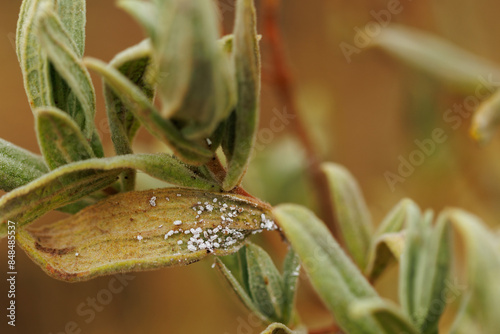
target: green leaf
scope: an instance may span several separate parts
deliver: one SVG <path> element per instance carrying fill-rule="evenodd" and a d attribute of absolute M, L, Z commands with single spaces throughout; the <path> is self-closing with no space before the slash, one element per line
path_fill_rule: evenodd
<path fill-rule="evenodd" d="M 374 237 L 378 237 L 388 233 L 399 232 L 404 229 L 408 225 L 408 221 L 412 221 L 415 219 L 420 219 L 420 210 L 417 204 L 413 201 L 411 199 L 405 198 L 398 203 L 387 215 L 382 221 L 378 227 Z"/>
<path fill-rule="evenodd" d="M 104 92 L 106 104 L 106 108 L 111 134 L 116 153 L 120 155 L 132 153 L 132 142 L 135 135 L 140 126 L 140 122 L 120 98 L 111 88 L 104 84 Z M 110 65 L 117 69 L 126 77 L 143 91 L 146 96 L 152 101 L 154 96 L 154 89 L 148 78 L 151 61 L 151 48 L 149 40 L 146 40 L 132 47 L 131 47 L 120 53 L 111 61 Z M 123 191 L 129 191 L 134 189 L 136 173 L 132 170 L 124 173 L 121 178 Z"/>
<path fill-rule="evenodd" d="M 498 90 L 489 98 L 480 104 L 473 116 L 470 132 L 472 137 L 478 142 L 482 144 L 485 144 L 489 142 L 495 133 L 500 122 L 500 90 Z"/>
<path fill-rule="evenodd" d="M 76 44 L 77 54 L 80 58 L 83 57 L 85 47 L 85 36 L 86 14 L 86 0 L 58 0 L 56 2 L 57 14 L 66 30 L 69 34 L 73 42 Z"/>
<path fill-rule="evenodd" d="M 107 187 L 116 180 L 119 174 L 127 169 L 139 169 L 152 176 L 179 186 L 210 190 L 219 190 L 215 184 L 198 176 L 179 161 L 166 154 L 143 154 L 139 155 L 126 155 L 109 158 L 91 159 L 70 164 L 61 167 L 21 187 L 16 189 L 0 198 L 0 237 L 4 236 L 6 229 L 5 224 L 9 219 L 23 225 L 30 222 L 53 209 L 66 205 L 98 190 Z"/>
<path fill-rule="evenodd" d="M 294 330 L 292 330 L 287 327 L 283 324 L 279 323 L 274 323 L 270 325 L 260 334 L 307 334 L 308 332 L 306 328 L 301 328 Z"/>
<path fill-rule="evenodd" d="M 13 144 L 0 138 L 0 189 L 8 192 L 14 189 L 24 185 L 40 177 L 49 171 L 42 157 Z"/>
<path fill-rule="evenodd" d="M 283 282 L 283 312 L 282 321 L 284 324 L 288 324 L 292 321 L 294 313 L 294 309 L 295 299 L 297 288 L 298 280 L 300 272 L 300 261 L 299 257 L 295 252 L 291 246 L 285 258 L 283 266 L 283 274 L 282 278 Z"/>
<path fill-rule="evenodd" d="M 246 255 L 248 270 L 248 281 L 250 293 L 253 301 L 259 310 L 269 319 L 273 321 L 282 321 L 282 310 L 284 303 L 283 283 L 279 272 L 268 254 L 263 249 L 258 246 L 253 244 L 248 244 L 246 251 Z"/>
<path fill-rule="evenodd" d="M 43 50 L 47 55 L 58 74 L 64 79 L 65 83 L 69 86 L 81 105 L 82 115 L 71 115 L 81 128 L 85 137 L 90 140 L 94 135 L 95 128 L 94 119 L 96 105 L 94 89 L 89 74 L 83 65 L 79 56 L 77 47 L 63 26 L 61 21 L 54 12 L 50 5 L 45 5 L 39 10 L 38 17 L 38 36 L 43 47 Z"/>
<path fill-rule="evenodd" d="M 216 265 L 218 269 L 223 275 L 237 295 L 242 303 L 254 314 L 259 317 L 259 319 L 265 323 L 272 322 L 266 315 L 262 314 L 258 307 L 255 304 L 250 296 L 248 291 L 243 287 L 239 281 L 223 262 L 220 259 L 216 258 Z"/>
<path fill-rule="evenodd" d="M 94 152 L 80 130 L 77 124 L 65 113 L 56 108 L 50 107 L 45 108 L 40 108 L 35 110 L 37 136 L 38 142 L 46 162 L 51 170 L 70 163 L 95 157 Z"/>
<path fill-rule="evenodd" d="M 441 79 L 452 86 L 462 90 L 466 93 L 474 93 L 480 83 L 479 78 L 488 78 L 491 76 L 496 77 L 500 76 L 500 68 L 492 62 L 469 52 L 437 36 L 414 29 L 395 24 L 385 28 L 375 37 L 373 42 L 376 46 L 380 47 L 401 60 L 417 68 L 425 71 Z"/>
<path fill-rule="evenodd" d="M 248 294 L 250 294 L 249 279 L 249 271 L 247 259 L 247 247 L 242 247 L 238 253 L 237 252 L 239 268 L 238 272 L 244 289 L 246 290 Z"/>
<path fill-rule="evenodd" d="M 433 228 L 429 219 L 413 220 L 409 222 L 405 248 L 401 257 L 400 280 L 400 298 L 403 309 L 412 320 L 413 324 L 423 333 L 435 333 L 440 316 L 444 309 L 444 303 L 437 303 L 445 292 L 448 277 L 451 264 L 451 239 L 449 227 L 442 215 L 437 221 L 437 225 Z"/>
<path fill-rule="evenodd" d="M 270 212 L 243 196 L 184 189 L 165 188 L 161 189 L 124 193 L 111 197 L 81 211 L 75 215 L 60 221 L 38 227 L 18 228 L 17 240 L 26 253 L 51 276 L 66 281 L 82 281 L 101 275 L 107 275 L 120 272 L 146 270 L 163 267 L 185 265 L 198 261 L 210 254 L 219 255 L 229 254 L 238 250 L 246 238 L 256 232 L 263 231 L 259 217 Z M 226 205 L 238 213 L 230 221 L 221 219 L 221 211 Z"/>
<path fill-rule="evenodd" d="M 493 231 L 487 229 L 485 225 L 478 217 L 459 209 L 449 209 L 443 214 L 463 239 L 465 244 L 467 260 L 467 270 L 468 288 L 470 291 L 470 299 L 467 303 L 467 308 L 464 315 L 466 322 L 471 326 L 476 328 L 478 333 L 496 333 L 500 327 L 500 318 L 498 315 L 498 310 L 500 306 L 500 287 L 497 280 L 500 276 L 500 244 Z M 460 294 L 465 293 L 465 287 L 455 288 L 454 294 Z"/>
<path fill-rule="evenodd" d="M 224 36 L 218 40 L 219 45 L 226 55 L 231 56 L 233 51 L 234 37 L 234 35 L 233 34 L 229 34 Z"/>
<path fill-rule="evenodd" d="M 424 246 L 423 236 L 424 232 L 424 227 L 422 222 L 422 218 L 419 208 L 418 214 L 408 215 L 406 223 L 407 224 L 406 235 L 406 241 L 403 253 L 400 259 L 399 286 L 399 297 L 401 305 L 405 313 L 413 317 L 415 312 L 415 294 L 417 275 L 418 262 L 420 261 L 420 250 L 422 250 Z M 428 226 L 426 231 L 428 235 Z"/>
<path fill-rule="evenodd" d="M 233 49 L 234 67 L 236 78 L 237 101 L 234 113 L 234 138 L 229 138 L 234 148 L 228 160 L 228 170 L 223 186 L 225 190 L 230 190 L 240 183 L 244 175 L 252 153 L 255 141 L 258 124 L 260 92 L 260 53 L 256 28 L 256 15 L 253 0 L 237 0 L 236 5 L 236 12 L 234 32 Z"/>
<path fill-rule="evenodd" d="M 157 7 L 153 3 L 149 1 L 137 0 L 119 0 L 117 6 L 126 11 L 130 15 L 144 27 L 148 35 L 155 41 L 157 34 L 158 12 Z"/>
<path fill-rule="evenodd" d="M 292 204 L 278 205 L 273 212 L 286 237 L 299 256 L 303 266 L 308 275 L 313 286 L 327 307 L 333 314 L 338 325 L 346 332 L 355 334 L 360 333 L 380 333 L 380 328 L 371 317 L 365 317 L 357 320 L 352 318 L 348 310 L 357 301 L 368 298 L 378 298 L 377 293 L 360 272 L 356 266 L 342 250 L 329 232 L 327 227 L 308 209 Z"/>
<path fill-rule="evenodd" d="M 16 42 L 16 48 L 18 57 L 23 75 L 23 79 L 26 92 L 32 110 L 37 107 L 50 106 L 52 105 L 51 87 L 49 81 L 49 63 L 46 55 L 42 50 L 37 33 L 37 25 L 38 15 L 40 8 L 50 3 L 50 0 L 23 0 L 17 27 Z"/>
<path fill-rule="evenodd" d="M 120 97 L 113 92 L 111 88 L 105 86 L 104 90 L 105 92 L 107 111 L 110 127 L 112 140 L 117 154 L 132 154 L 131 143 L 140 125 L 140 123 L 129 108 L 121 101 Z M 148 71 L 151 60 L 151 48 L 149 40 L 146 40 L 132 47 L 131 47 L 120 53 L 109 63 L 134 84 L 141 89 L 151 102 L 154 95 L 154 89 L 148 79 Z"/>
<path fill-rule="evenodd" d="M 421 219 L 421 213 L 419 207 L 410 199 L 403 199 L 387 214 L 378 227 L 372 239 L 372 244 L 367 268 L 365 272 L 371 282 L 376 281 L 383 271 L 393 263 L 399 260 L 403 250 L 405 241 L 405 232 L 400 232 L 408 226 L 410 221 Z"/>
<path fill-rule="evenodd" d="M 451 232 L 450 227 L 446 220 L 441 217 L 439 217 L 429 243 L 427 256 L 419 271 L 426 274 L 421 281 L 421 286 L 419 290 L 422 292 L 419 303 L 421 305 L 425 305 L 425 317 L 419 329 L 424 333 L 435 333 L 438 329 L 438 324 L 445 307 L 443 302 L 437 308 L 435 301 L 442 297 L 446 293 L 448 280 L 451 266 L 452 246 Z"/>
<path fill-rule="evenodd" d="M 376 281 L 386 268 L 399 260 L 404 248 L 405 238 L 404 232 L 399 232 L 397 233 L 386 233 L 376 239 L 373 248 L 366 272 L 366 275 L 371 282 Z"/>
<path fill-rule="evenodd" d="M 72 48 L 79 59 L 83 56 L 85 47 L 86 2 L 82 0 L 65 0 L 56 2 L 58 15 L 64 28 L 64 32 L 70 37 L 67 42 L 67 46 Z M 51 62 L 49 65 L 49 76 L 54 106 L 69 114 L 79 126 L 83 132 L 89 121 L 86 117 L 85 112 L 78 98 L 66 81 L 59 73 Z M 96 156 L 100 158 L 104 156 L 102 145 L 96 129 L 94 128 L 93 133 L 86 136 L 90 140 L 90 144 Z"/>
<path fill-rule="evenodd" d="M 159 66 L 158 85 L 158 90 L 163 102 L 162 114 L 164 118 L 175 120 L 180 126 L 183 135 L 189 139 L 205 139 L 213 133 L 221 121 L 227 117 L 235 105 L 235 85 L 230 61 L 217 41 L 220 34 L 216 7 L 213 2 L 202 0 L 175 0 L 159 4 L 160 20 L 162 25 L 158 27 L 159 35 L 157 41 L 153 40 L 153 45 L 156 52 Z"/>
<path fill-rule="evenodd" d="M 128 107 L 141 122 L 151 134 L 169 145 L 180 159 L 189 164 L 198 165 L 205 163 L 213 156 L 213 152 L 206 147 L 206 142 L 204 144 L 189 141 L 185 139 L 175 126 L 169 121 L 162 118 L 159 114 L 154 106 L 143 92 L 122 74 L 117 70 L 96 59 L 86 57 L 85 62 L 87 66 L 101 75 L 109 86 L 121 97 Z"/>
<path fill-rule="evenodd" d="M 331 163 L 326 163 L 320 166 L 327 177 L 333 203 L 339 226 L 344 240 L 348 250 L 354 260 L 360 268 L 366 268 L 370 246 L 372 230 L 373 229 L 371 217 L 358 184 L 354 178 L 347 169 L 337 164 Z"/>
<path fill-rule="evenodd" d="M 358 302 L 350 309 L 355 318 L 360 318 L 367 315 L 373 317 L 382 329 L 381 334 L 385 333 L 388 334 L 418 334 L 419 332 L 409 321 L 396 305 L 393 305 L 391 302 L 379 299 L 373 300 L 366 300 Z"/>

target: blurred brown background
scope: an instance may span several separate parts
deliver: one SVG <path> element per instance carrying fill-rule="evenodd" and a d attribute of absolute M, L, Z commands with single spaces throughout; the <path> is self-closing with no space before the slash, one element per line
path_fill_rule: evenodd
<path fill-rule="evenodd" d="M 486 148 L 479 148 L 468 136 L 469 119 L 456 131 L 442 121 L 442 113 L 464 97 L 445 88 L 436 80 L 403 65 L 380 51 L 368 50 L 352 56 L 352 62 L 348 64 L 339 47 L 340 42 L 353 43 L 354 29 L 374 20 L 369 11 L 386 9 L 388 1 L 378 0 L 316 0 L 312 1 L 284 0 L 281 11 L 281 23 L 289 60 L 296 82 L 296 99 L 322 157 L 345 165 L 359 180 L 376 222 L 403 196 L 411 197 L 424 208 L 440 209 L 447 206 L 460 206 L 477 214 L 493 227 L 500 216 L 500 154 L 500 139 L 497 135 Z M 18 249 L 17 314 L 16 333 L 71 333 L 72 321 L 84 333 L 259 333 L 261 328 L 248 322 L 248 314 L 215 271 L 210 269 L 211 259 L 186 267 L 130 274 L 135 278 L 88 322 L 88 315 L 82 316 L 77 312 L 78 306 L 99 295 L 103 296 L 112 277 L 104 277 L 83 283 L 69 284 L 49 278 Z M 493 0 L 455 1 L 401 0 L 402 12 L 390 20 L 434 32 L 475 53 L 500 63 L 500 24 L 497 17 L 500 5 Z M 26 98 L 14 49 L 14 36 L 20 1 L 2 1 L 0 13 L 0 117 L 0 137 L 38 153 L 32 115 Z M 304 175 L 301 148 L 293 141 L 282 138 L 291 133 L 289 127 L 266 142 L 249 172 L 250 190 L 270 202 L 293 201 L 315 206 L 299 177 Z M 111 1 L 88 1 L 87 42 L 86 54 L 108 61 L 118 52 L 144 38 L 141 29 Z M 429 138 L 435 127 L 443 127 L 449 139 L 392 192 L 384 177 L 386 171 L 397 173 L 399 155 L 406 158 L 416 147 L 413 140 Z M 303 278 L 298 304 L 304 320 L 314 328 L 332 322 Z M 288 108 L 276 96 L 271 83 L 263 82 L 261 128 L 268 127 L 274 111 Z M 94 76 L 98 101 L 97 124 L 108 150 L 112 154 L 106 127 L 100 81 Z M 264 34 L 262 42 L 264 79 L 272 69 Z M 232 21 L 232 1 L 223 0 L 225 25 L 229 31 Z M 275 235 L 265 240 L 281 255 L 284 248 Z M 1 269 L 6 272 L 6 241 L 0 241 Z M 391 298 L 395 298 L 394 284 L 385 287 L 383 279 L 378 288 Z M 138 144 L 146 147 L 154 142 L 143 132 Z M 6 287 L 2 278 L 2 310 L 5 305 Z M 58 219 L 62 214 L 52 214 L 43 219 Z M 5 321 L 3 313 L 0 328 L 4 328 Z"/>

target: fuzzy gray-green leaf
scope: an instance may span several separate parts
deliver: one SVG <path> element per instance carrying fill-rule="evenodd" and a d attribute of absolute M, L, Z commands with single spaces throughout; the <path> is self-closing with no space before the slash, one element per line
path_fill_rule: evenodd
<path fill-rule="evenodd" d="M 297 205 L 288 204 L 277 206 L 273 212 L 286 237 L 299 256 L 303 266 L 310 279 L 313 286 L 327 307 L 333 314 L 337 323 L 344 331 L 354 334 L 379 334 L 381 330 L 372 317 L 364 317 L 360 319 L 353 319 L 348 311 L 350 307 L 360 300 L 368 298 L 378 298 L 377 293 L 364 277 L 356 266 L 343 251 L 331 235 L 328 229 L 310 210 Z"/>
<path fill-rule="evenodd" d="M 448 279 L 451 266 L 451 245 L 452 241 L 451 236 L 451 228 L 444 217 L 439 217 L 436 225 L 433 231 L 427 247 L 427 253 L 422 264 L 418 269 L 422 276 L 418 303 L 421 309 L 416 311 L 424 316 L 418 325 L 421 332 L 431 334 L 436 332 L 438 328 L 438 323 L 445 306 L 443 302 L 437 306 L 435 301 L 440 299 L 446 292 L 447 288 L 446 284 Z"/>
<path fill-rule="evenodd" d="M 405 235 L 404 232 L 399 232 L 395 233 L 386 233 L 376 239 L 371 253 L 366 272 L 366 275 L 371 282 L 374 282 L 383 272 L 383 271 L 393 263 L 398 261 L 403 251 L 405 239 Z"/>
<path fill-rule="evenodd" d="M 104 90 L 105 92 L 107 111 L 110 127 L 112 140 L 117 154 L 132 154 L 131 143 L 140 125 L 139 121 L 129 109 L 122 101 L 119 96 L 115 94 L 111 88 L 105 86 Z M 132 47 L 131 47 L 120 53 L 111 61 L 110 65 L 117 69 L 129 80 L 143 91 L 150 101 L 154 98 L 154 89 L 148 78 L 148 71 L 151 60 L 151 48 L 149 40 L 146 40 Z"/>
<path fill-rule="evenodd" d="M 15 221 L 22 225 L 30 222 L 49 211 L 68 204 L 109 185 L 115 181 L 120 173 L 132 168 L 141 170 L 154 177 L 176 185 L 207 190 L 219 190 L 215 184 L 198 176 L 179 161 L 166 154 L 143 154 L 139 155 L 126 155 L 109 158 L 91 159 L 70 164 L 61 167 L 3 196 L 0 200 L 0 238 L 5 231 L 4 225 L 8 219 Z"/>
<path fill-rule="evenodd" d="M 271 321 L 266 315 L 262 314 L 258 307 L 255 304 L 246 289 L 242 286 L 238 280 L 233 274 L 221 260 L 217 258 L 215 263 L 219 271 L 221 272 L 241 301 L 249 310 L 260 318 L 262 322 L 268 323 Z"/>
<path fill-rule="evenodd" d="M 475 93 L 480 82 L 479 78 L 500 77 L 500 68 L 492 62 L 482 58 L 459 47 L 437 36 L 415 29 L 395 24 L 392 25 L 383 29 L 374 39 L 374 44 L 414 67 L 421 69 L 441 79 L 445 82 L 467 93 Z"/>
<path fill-rule="evenodd" d="M 387 301 L 379 299 L 373 300 L 365 300 L 357 303 L 350 309 L 355 318 L 360 318 L 368 315 L 373 317 L 382 329 L 381 334 L 419 334 L 419 331 L 414 327 L 397 306 Z"/>
<path fill-rule="evenodd" d="M 283 266 L 283 273 L 282 277 L 283 283 L 283 293 L 284 297 L 283 306 L 283 311 L 282 322 L 285 324 L 289 324 L 293 317 L 294 308 L 297 289 L 298 280 L 300 272 L 300 259 L 296 252 L 290 247 L 285 258 Z"/>
<path fill-rule="evenodd" d="M 76 124 L 67 114 L 55 108 L 41 108 L 35 110 L 36 126 L 39 145 L 49 169 L 53 169 L 70 163 L 95 157 L 94 152 Z"/>
<path fill-rule="evenodd" d="M 152 43 L 158 68 L 157 78 L 159 95 L 162 100 L 162 116 L 175 122 L 184 136 L 191 140 L 208 138 L 215 130 L 221 121 L 226 118 L 234 106 L 235 102 L 234 81 L 230 61 L 217 40 L 220 34 L 216 7 L 213 2 L 202 0 L 173 0 L 157 3 L 158 23 L 154 30 L 158 34 L 152 36 Z"/>
<path fill-rule="evenodd" d="M 400 302 L 403 309 L 411 318 L 414 314 L 415 304 L 415 287 L 417 278 L 417 267 L 420 255 L 420 250 L 423 249 L 424 243 L 421 234 L 423 233 L 421 225 L 422 217 L 419 209 L 417 214 L 409 215 L 406 222 L 407 226 L 406 233 L 406 241 L 404 250 L 400 260 L 400 269 L 399 296 Z"/>
<path fill-rule="evenodd" d="M 434 333 L 444 306 L 443 302 L 435 307 L 435 300 L 439 300 L 444 292 L 451 263 L 451 243 L 449 226 L 441 216 L 437 224 L 433 229 L 431 220 L 422 218 L 409 220 L 405 248 L 401 257 L 400 280 L 400 301 L 405 312 L 410 318 L 415 326 L 423 333 Z"/>
<path fill-rule="evenodd" d="M 386 216 L 382 221 L 376 230 L 375 237 L 381 236 L 388 233 L 398 232 L 405 228 L 408 224 L 408 220 L 413 220 L 412 216 L 416 218 L 420 218 L 420 210 L 418 206 L 415 202 L 410 199 L 405 198 L 400 201 Z"/>
<path fill-rule="evenodd" d="M 63 25 L 70 36 L 72 41 L 74 42 L 77 50 L 77 54 L 80 58 L 83 57 L 85 46 L 85 36 L 86 14 L 86 0 L 57 0 L 56 5 L 57 13 Z"/>
<path fill-rule="evenodd" d="M 387 214 L 378 227 L 372 239 L 372 244 L 366 270 L 366 274 L 370 281 L 375 281 L 383 272 L 386 268 L 394 262 L 399 260 L 403 250 L 405 239 L 405 232 L 400 232 L 412 221 L 420 219 L 421 215 L 419 207 L 410 199 L 403 199 Z"/>
<path fill-rule="evenodd" d="M 48 172 L 48 169 L 42 157 L 8 142 L 0 138 L 0 189 L 8 192 L 12 190 L 28 183 Z"/>
<path fill-rule="evenodd" d="M 50 106 L 52 105 L 51 87 L 49 81 L 49 62 L 46 55 L 42 50 L 37 33 L 37 28 L 38 15 L 41 7 L 50 5 L 50 0 L 24 0 L 22 5 L 17 28 L 16 45 L 18 57 L 23 75 L 24 85 L 30 106 L 32 110 L 37 107 Z"/>
<path fill-rule="evenodd" d="M 253 0 L 238 0 L 236 3 L 236 13 L 234 33 L 233 48 L 234 67 L 236 78 L 237 101 L 235 111 L 234 139 L 230 138 L 233 143 L 234 150 L 228 161 L 228 171 L 223 185 L 225 190 L 230 190 L 240 183 L 244 175 L 252 153 L 255 141 L 258 124 L 258 118 L 260 94 L 260 53 L 256 29 L 256 15 Z"/>
<path fill-rule="evenodd" d="M 283 283 L 279 272 L 268 254 L 263 249 L 258 246 L 253 244 L 248 244 L 246 251 L 246 255 L 248 270 L 248 281 L 250 293 L 253 301 L 259 310 L 270 319 L 273 321 L 282 321 L 282 309 L 284 302 Z"/>
<path fill-rule="evenodd" d="M 370 214 L 365 202 L 360 188 L 353 176 L 343 167 L 337 164 L 331 163 L 324 163 L 321 168 L 327 177 L 333 203 L 342 235 L 348 250 L 351 255 L 360 268 L 366 268 L 370 247 L 372 230 L 373 228 Z"/>
<path fill-rule="evenodd" d="M 205 163 L 213 156 L 213 152 L 208 149 L 206 142 L 204 144 L 188 141 L 170 121 L 163 119 L 154 106 L 143 92 L 122 74 L 117 70 L 96 59 L 86 58 L 85 63 L 88 67 L 100 74 L 105 80 L 108 85 L 122 98 L 128 107 L 147 129 L 152 134 L 170 146 L 178 157 L 188 164 L 199 165 Z"/>
<path fill-rule="evenodd" d="M 496 333 L 500 327 L 500 319 L 498 312 L 500 305 L 500 286 L 497 281 L 500 276 L 500 243 L 492 231 L 486 228 L 484 223 L 477 217 L 462 210 L 456 209 L 449 209 L 443 214 L 464 240 L 467 257 L 467 273 L 468 287 L 470 291 L 470 299 L 467 304 L 467 308 L 464 315 L 466 322 L 472 322 L 470 327 L 478 329 L 477 333 Z M 465 293 L 465 287 L 455 288 L 459 294 Z M 459 333 L 465 333 L 463 330 Z"/>
<path fill-rule="evenodd" d="M 78 281 L 87 280 L 100 275 L 107 275 L 120 272 L 146 270 L 171 266 L 187 265 L 200 260 L 211 254 L 222 256 L 233 253 L 239 249 L 248 237 L 254 233 L 263 231 L 260 222 L 261 215 L 268 215 L 269 211 L 247 197 L 230 194 L 175 188 L 164 188 L 151 190 L 122 193 L 99 202 L 66 219 L 37 227 L 18 227 L 17 240 L 26 253 L 50 275 L 56 278 L 67 281 Z M 224 205 L 236 208 L 237 214 L 232 216 L 232 221 L 221 220 L 221 211 Z M 212 204 L 203 204 L 204 209 L 202 213 L 198 202 Z"/>
<path fill-rule="evenodd" d="M 137 0 L 118 0 L 118 6 L 124 10 L 130 15 L 134 17 L 145 29 L 147 33 L 151 38 L 155 40 L 157 33 L 158 13 L 157 8 L 154 3 L 149 1 Z"/>
<path fill-rule="evenodd" d="M 129 109 L 126 105 L 115 92 L 104 83 L 104 92 L 106 104 L 106 109 L 111 133 L 111 137 L 116 153 L 120 155 L 132 153 L 132 142 L 135 135 L 140 126 L 140 122 Z M 109 64 L 117 69 L 133 83 L 140 88 L 151 101 L 154 96 L 154 87 L 148 78 L 151 61 L 151 48 L 149 40 L 146 40 L 132 47 L 131 47 L 120 53 Z M 121 177 L 123 191 L 129 191 L 134 189 L 136 175 L 135 171 L 131 170 L 124 173 Z"/>
<path fill-rule="evenodd" d="M 94 134 L 95 128 L 94 122 L 95 108 L 95 95 L 93 86 L 89 74 L 83 65 L 79 56 L 75 43 L 64 28 L 61 22 L 51 7 L 47 5 L 40 10 L 38 24 L 38 36 L 45 52 L 59 75 L 64 79 L 65 83 L 69 86 L 81 105 L 83 115 L 82 120 L 75 119 L 81 128 L 85 137 L 90 140 Z"/>

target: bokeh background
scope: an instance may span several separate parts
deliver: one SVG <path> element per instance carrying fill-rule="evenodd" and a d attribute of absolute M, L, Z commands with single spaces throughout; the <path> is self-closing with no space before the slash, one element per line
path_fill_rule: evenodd
<path fill-rule="evenodd" d="M 443 113 L 455 103 L 463 101 L 464 96 L 447 87 L 433 77 L 410 68 L 378 50 L 364 50 L 347 62 L 339 46 L 342 41 L 352 45 L 356 27 L 362 28 L 374 19 L 369 11 L 386 9 L 389 1 L 377 0 L 284 0 L 281 7 L 280 20 L 289 64 L 295 80 L 295 102 L 323 160 L 344 164 L 359 181 L 376 223 L 401 197 L 411 197 L 422 207 L 438 210 L 448 206 L 457 206 L 476 213 L 490 226 L 497 227 L 500 214 L 500 139 L 497 135 L 487 147 L 479 147 L 468 135 L 470 119 L 466 119 L 456 131 L 443 121 Z M 18 249 L 17 312 L 16 333 L 72 333 L 75 325 L 83 333 L 259 333 L 262 328 L 256 325 L 216 271 L 210 268 L 211 259 L 186 267 L 130 274 L 135 278 L 88 322 L 77 311 L 78 306 L 107 288 L 111 277 L 103 277 L 83 283 L 69 284 L 49 278 Z M 500 24 L 498 20 L 499 3 L 492 0 L 417 0 L 401 0 L 402 12 L 391 17 L 391 22 L 404 24 L 437 34 L 478 55 L 500 63 Z M 259 149 L 244 183 L 250 192 L 272 203 L 295 202 L 318 208 L 308 183 L 304 153 L 292 130 L 294 126 L 288 125 L 281 131 L 260 138 Z M 0 137 L 38 153 L 32 115 L 25 94 L 14 48 L 14 37 L 20 1 L 2 1 L 0 11 Z M 111 1 L 89 0 L 88 5 L 86 54 L 108 61 L 118 52 L 144 38 L 142 30 Z M 433 129 L 443 127 L 448 137 L 404 183 L 398 183 L 392 192 L 383 174 L 388 171 L 397 173 L 400 156 L 407 157 L 416 148 L 414 141 L 429 138 Z M 265 34 L 262 40 L 264 82 L 262 88 L 261 129 L 269 128 L 273 116 L 290 108 L 278 96 L 269 78 L 273 68 Z M 305 280 L 301 279 L 298 303 L 303 320 L 312 327 L 327 326 L 332 320 Z M 98 101 L 97 126 L 109 154 L 113 152 L 106 124 L 100 80 L 94 75 Z M 394 269 L 382 278 L 376 287 L 388 298 L 396 298 Z M 285 250 L 278 236 L 270 235 L 261 240 L 279 263 Z M 135 144 L 138 151 L 153 151 L 162 148 L 143 130 Z M 230 30 L 233 18 L 233 0 L 221 0 L 225 30 Z M 1 271 L 6 272 L 7 243 L 3 239 L 0 243 Z M 3 278 L 0 293 L 4 310 L 7 287 Z M 45 221 L 62 218 L 63 214 L 53 213 L 41 219 Z M 0 328 L 6 327 L 3 319 Z"/>

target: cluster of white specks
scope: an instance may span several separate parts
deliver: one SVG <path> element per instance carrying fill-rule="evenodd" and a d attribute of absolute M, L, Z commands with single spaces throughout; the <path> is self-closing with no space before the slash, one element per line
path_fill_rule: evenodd
<path fill-rule="evenodd" d="M 274 221 L 270 219 L 266 218 L 265 214 L 261 214 L 261 223 L 260 225 L 261 229 L 272 231 L 277 229 L 278 228 Z"/>
<path fill-rule="evenodd" d="M 174 234 L 180 233 L 179 232 L 179 230 L 171 230 L 165 234 L 164 238 L 165 240 L 167 239 Z"/>
<path fill-rule="evenodd" d="M 137 238 L 137 240 L 141 241 L 142 239 L 143 241 L 143 237 L 140 235 L 138 235 Z"/>
<path fill-rule="evenodd" d="M 153 207 L 157 206 L 156 205 L 156 201 L 157 197 L 155 196 L 153 196 L 149 201 L 150 205 Z"/>
<path fill-rule="evenodd" d="M 220 199 L 215 198 L 210 202 L 198 202 L 192 206 L 196 218 L 189 222 L 194 225 L 204 223 L 204 219 L 199 218 L 203 215 L 211 213 L 210 218 L 215 212 L 220 213 L 220 224 L 213 228 L 209 228 L 205 230 L 201 227 L 197 227 L 185 229 L 179 228 L 169 230 L 164 236 L 165 241 L 175 234 L 187 235 L 191 235 L 188 241 L 178 240 L 176 242 L 179 246 L 186 247 L 189 252 L 202 251 L 212 252 L 218 249 L 226 249 L 244 239 L 250 232 L 242 229 L 231 228 L 230 222 L 241 221 L 238 217 L 241 213 L 245 212 L 245 209 L 236 205 L 229 205 L 225 203 Z M 253 223 L 260 229 L 251 233 L 258 233 L 264 230 L 276 230 L 277 227 L 273 220 L 267 218 L 265 214 L 262 214 L 259 223 L 258 219 L 253 219 Z M 173 225 L 178 226 L 182 225 L 184 221 L 178 220 L 174 220 Z M 142 240 L 142 236 L 137 236 L 138 240 Z M 252 225 L 248 221 L 243 224 Z M 176 195 L 181 197 L 181 194 Z"/>
<path fill-rule="evenodd" d="M 166 197 L 166 200 L 169 201 L 170 201 L 169 197 Z"/>

